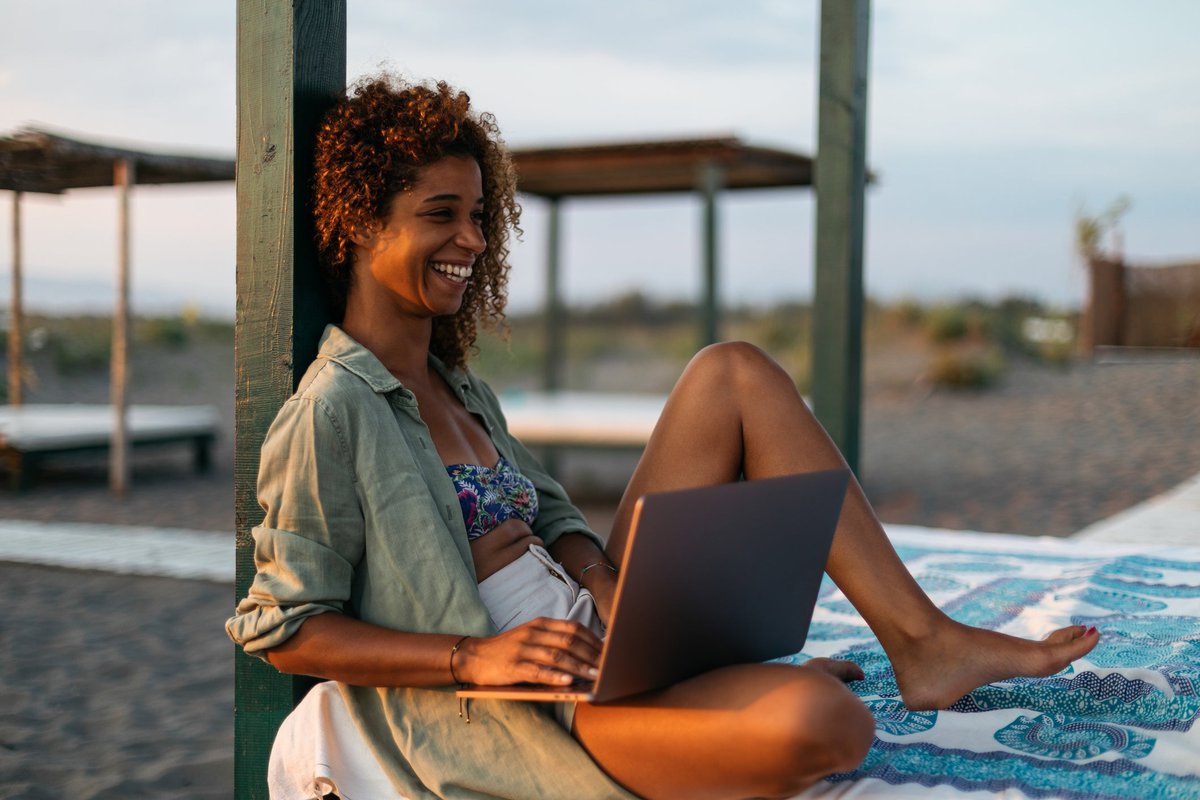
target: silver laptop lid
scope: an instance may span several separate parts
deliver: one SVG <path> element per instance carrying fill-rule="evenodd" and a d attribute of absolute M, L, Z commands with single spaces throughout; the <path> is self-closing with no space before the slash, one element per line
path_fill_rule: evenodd
<path fill-rule="evenodd" d="M 760 662 L 797 652 L 803 647 L 849 479 L 849 470 L 841 469 L 647 495 L 636 506 L 593 700 L 602 702 L 665 687 L 710 670 L 735 664 Z"/>

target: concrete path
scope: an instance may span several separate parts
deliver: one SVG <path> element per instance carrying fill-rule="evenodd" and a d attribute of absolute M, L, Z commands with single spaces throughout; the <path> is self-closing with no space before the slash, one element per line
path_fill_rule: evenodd
<path fill-rule="evenodd" d="M 230 532 L 101 524 L 0 520 L 0 562 L 26 563 L 137 575 L 152 575 L 230 583 L 234 580 L 234 534 Z M 1152 545 L 1200 546 L 1200 474 L 1174 489 L 1084 529 L 1071 538 L 1078 541 L 1117 542 Z M 890 531 L 918 532 L 927 529 L 904 525 L 887 525 Z"/>
<path fill-rule="evenodd" d="M 1086 527 L 1071 537 L 1078 540 L 1112 542 L 1129 542 L 1166 545 L 1200 546 L 1200 473 L 1174 489 Z"/>
<path fill-rule="evenodd" d="M 234 533 L 85 523 L 56 523 L 0 519 L 0 561 L 27 563 L 138 575 L 154 575 L 232 583 L 234 574 Z"/>

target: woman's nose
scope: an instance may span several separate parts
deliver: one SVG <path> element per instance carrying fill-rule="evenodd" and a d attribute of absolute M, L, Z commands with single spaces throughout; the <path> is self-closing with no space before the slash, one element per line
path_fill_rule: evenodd
<path fill-rule="evenodd" d="M 473 220 L 460 228 L 456 243 L 461 247 L 477 255 L 482 253 L 486 248 L 486 241 L 480 226 Z"/>

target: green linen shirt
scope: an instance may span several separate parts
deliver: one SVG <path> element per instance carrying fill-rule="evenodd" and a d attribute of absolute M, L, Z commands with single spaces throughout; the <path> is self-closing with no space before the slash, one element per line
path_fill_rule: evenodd
<path fill-rule="evenodd" d="M 266 518 L 253 531 L 257 574 L 248 593 L 226 624 L 227 633 L 248 653 L 260 657 L 293 634 L 309 616 L 330 612 L 345 613 L 374 624 L 405 631 L 486 636 L 497 632 L 481 600 L 457 492 L 419 414 L 416 398 L 365 348 L 332 324 L 325 329 L 317 357 L 271 426 L 262 449 L 257 491 Z M 572 737 L 553 720 L 549 704 L 472 700 L 469 724 L 462 720 L 452 686 L 439 689 L 361 687 L 337 684 L 356 724 L 398 791 L 408 798 L 625 798 L 632 797 L 606 776 Z M 431 355 L 431 362 L 465 406 L 483 423 L 498 451 L 535 484 L 540 509 L 532 530 L 549 545 L 565 532 L 580 532 L 597 539 L 563 490 L 509 432 L 495 396 L 485 383 L 465 371 L 449 369 Z"/>

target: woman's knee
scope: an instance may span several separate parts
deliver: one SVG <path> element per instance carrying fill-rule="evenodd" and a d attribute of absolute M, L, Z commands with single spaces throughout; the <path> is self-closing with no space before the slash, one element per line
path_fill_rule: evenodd
<path fill-rule="evenodd" d="M 864 704 L 834 678 L 822 676 L 808 676 L 774 698 L 770 737 L 775 741 L 771 785 L 766 787 L 773 796 L 792 796 L 826 775 L 853 770 L 864 760 L 874 738 L 875 726 L 874 719 Z"/>
<path fill-rule="evenodd" d="M 685 374 L 719 383 L 723 390 L 760 390 L 765 381 L 784 379 L 790 386 L 791 380 L 779 364 L 764 351 L 755 345 L 742 341 L 713 343 L 699 351 L 690 361 Z"/>

